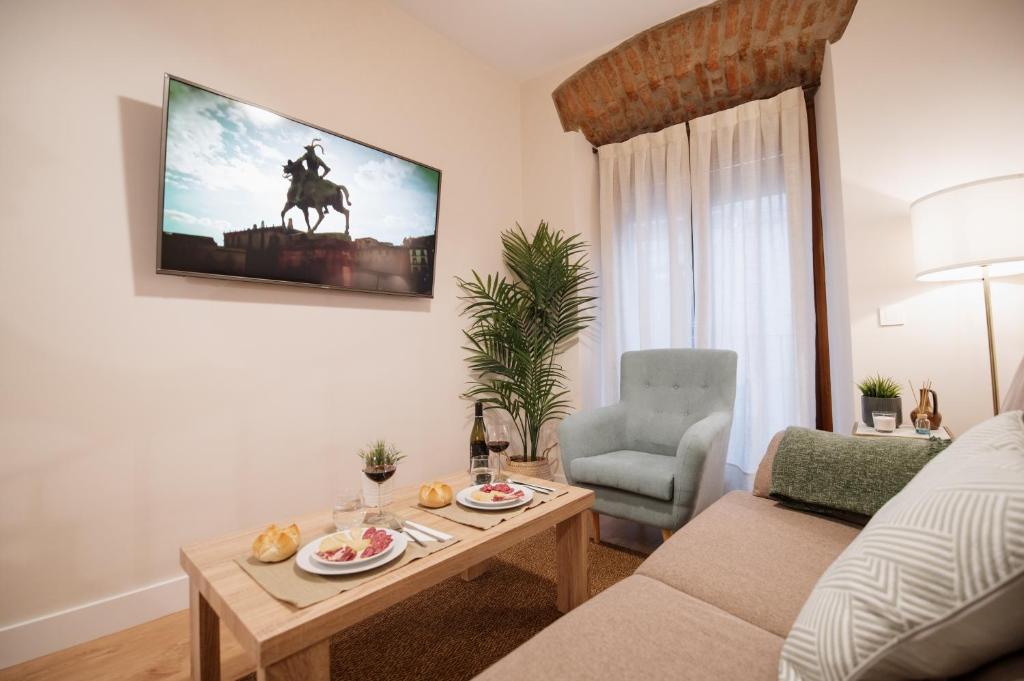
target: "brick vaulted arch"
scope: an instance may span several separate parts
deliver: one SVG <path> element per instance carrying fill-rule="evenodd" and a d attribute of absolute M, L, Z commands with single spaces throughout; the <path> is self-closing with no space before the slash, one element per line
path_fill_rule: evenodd
<path fill-rule="evenodd" d="M 857 0 L 719 0 L 637 34 L 580 69 L 557 87 L 552 94 L 564 131 L 579 130 L 595 146 L 621 141 L 752 100 L 771 97 L 789 88 L 817 83 L 822 66 L 826 41 L 835 42 L 842 36 Z"/>

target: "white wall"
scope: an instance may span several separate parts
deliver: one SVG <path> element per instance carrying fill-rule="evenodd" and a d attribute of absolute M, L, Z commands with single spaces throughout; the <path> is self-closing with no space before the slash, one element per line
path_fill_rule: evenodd
<path fill-rule="evenodd" d="M 464 465 L 470 406 L 458 398 L 466 383 L 454 275 L 498 268 L 498 231 L 518 218 L 522 207 L 519 86 L 387 3 L 364 0 L 186 2 L 78 1 L 4 3 L 0 25 L 0 75 L 6 95 L 0 114 L 0 180 L 5 227 L 0 232 L 0 561 L 0 627 L 177 576 L 180 544 L 324 507 L 342 479 L 359 479 L 356 449 L 373 438 L 388 437 L 408 453 L 397 480 L 408 484 Z M 443 173 L 435 299 L 423 300 L 154 275 L 162 77 L 166 70 L 441 168 Z M 6 662 L 25 651 L 2 650 Z"/>
<path fill-rule="evenodd" d="M 567 133 L 562 130 L 551 96 L 552 91 L 566 78 L 591 59 L 597 53 L 574 59 L 522 84 L 521 89 L 521 136 L 523 144 L 522 178 L 525 228 L 532 229 L 543 219 L 568 233 L 579 233 L 590 245 L 590 263 L 595 272 L 600 272 L 600 241 L 597 182 L 597 158 L 587 140 L 578 132 Z M 578 408 L 598 406 L 600 393 L 600 373 L 594 370 L 596 359 L 599 355 L 598 338 L 599 321 L 595 320 L 591 326 L 561 358 L 570 380 L 573 404 Z M 595 293 L 600 283 L 595 282 Z"/>
<path fill-rule="evenodd" d="M 815 100 L 814 112 L 816 125 L 823 232 L 823 246 L 825 261 L 826 296 L 832 401 L 833 431 L 848 433 L 850 416 L 854 409 L 853 396 L 854 390 L 849 309 L 848 281 L 843 217 L 842 184 L 835 102 L 835 85 L 832 76 L 830 46 L 827 46 L 824 66 Z"/>
<path fill-rule="evenodd" d="M 824 185 L 832 194 L 825 203 L 842 204 L 842 213 L 827 214 L 837 234 L 844 232 L 854 380 L 879 371 L 900 381 L 932 379 L 946 423 L 959 433 L 992 414 L 981 283 L 925 284 L 914 281 L 908 204 L 927 193 L 968 181 L 1024 171 L 1024 43 L 1021 39 L 1024 5 L 1018 0 L 899 0 L 860 0 L 843 38 L 832 46 L 822 81 L 832 80 L 841 182 L 841 200 L 830 181 Z M 1005 390 L 1024 352 L 1024 276 L 993 281 L 993 301 L 1001 387 Z M 906 314 L 905 326 L 879 327 L 877 320 L 878 305 L 901 304 Z M 914 405 L 904 398 L 907 415 Z"/>

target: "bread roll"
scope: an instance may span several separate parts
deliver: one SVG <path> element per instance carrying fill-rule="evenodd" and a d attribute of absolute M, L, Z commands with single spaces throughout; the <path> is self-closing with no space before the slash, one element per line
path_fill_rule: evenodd
<path fill-rule="evenodd" d="M 422 506 L 430 508 L 439 508 L 447 505 L 451 502 L 453 494 L 451 487 L 448 484 L 438 481 L 433 482 L 421 485 L 419 492 L 419 501 Z"/>
<path fill-rule="evenodd" d="M 273 523 L 254 540 L 252 547 L 252 552 L 254 557 L 263 562 L 271 563 L 285 560 L 297 552 L 300 540 L 300 530 L 294 523 L 285 528 L 279 528 Z"/>

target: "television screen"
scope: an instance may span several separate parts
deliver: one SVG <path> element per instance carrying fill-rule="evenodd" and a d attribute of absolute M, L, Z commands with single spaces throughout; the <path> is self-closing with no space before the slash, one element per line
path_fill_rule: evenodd
<path fill-rule="evenodd" d="M 432 296 L 441 174 L 440 170 L 169 75 L 165 77 L 160 228 L 157 271 L 161 273 L 237 279 L 419 296 Z"/>

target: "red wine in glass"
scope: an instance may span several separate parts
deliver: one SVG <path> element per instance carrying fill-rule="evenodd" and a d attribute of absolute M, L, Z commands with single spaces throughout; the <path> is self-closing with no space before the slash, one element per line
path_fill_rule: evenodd
<path fill-rule="evenodd" d="M 366 477 L 377 484 L 378 489 L 377 502 L 377 507 L 375 513 L 367 514 L 363 521 L 369 524 L 377 524 L 384 525 L 389 524 L 390 514 L 384 511 L 382 493 L 382 484 L 393 476 L 398 468 L 394 465 L 369 466 L 364 467 L 363 472 Z"/>
<path fill-rule="evenodd" d="M 494 454 L 497 461 L 496 470 L 494 478 L 494 482 L 503 481 L 503 476 L 501 472 L 501 462 L 502 454 L 510 445 L 508 426 L 503 423 L 496 423 L 491 425 L 487 430 L 487 439 L 486 443 L 488 450 Z"/>
<path fill-rule="evenodd" d="M 379 485 L 385 482 L 393 476 L 396 471 L 396 467 L 392 466 L 381 466 L 377 467 L 369 467 L 363 471 L 367 478 Z"/>

